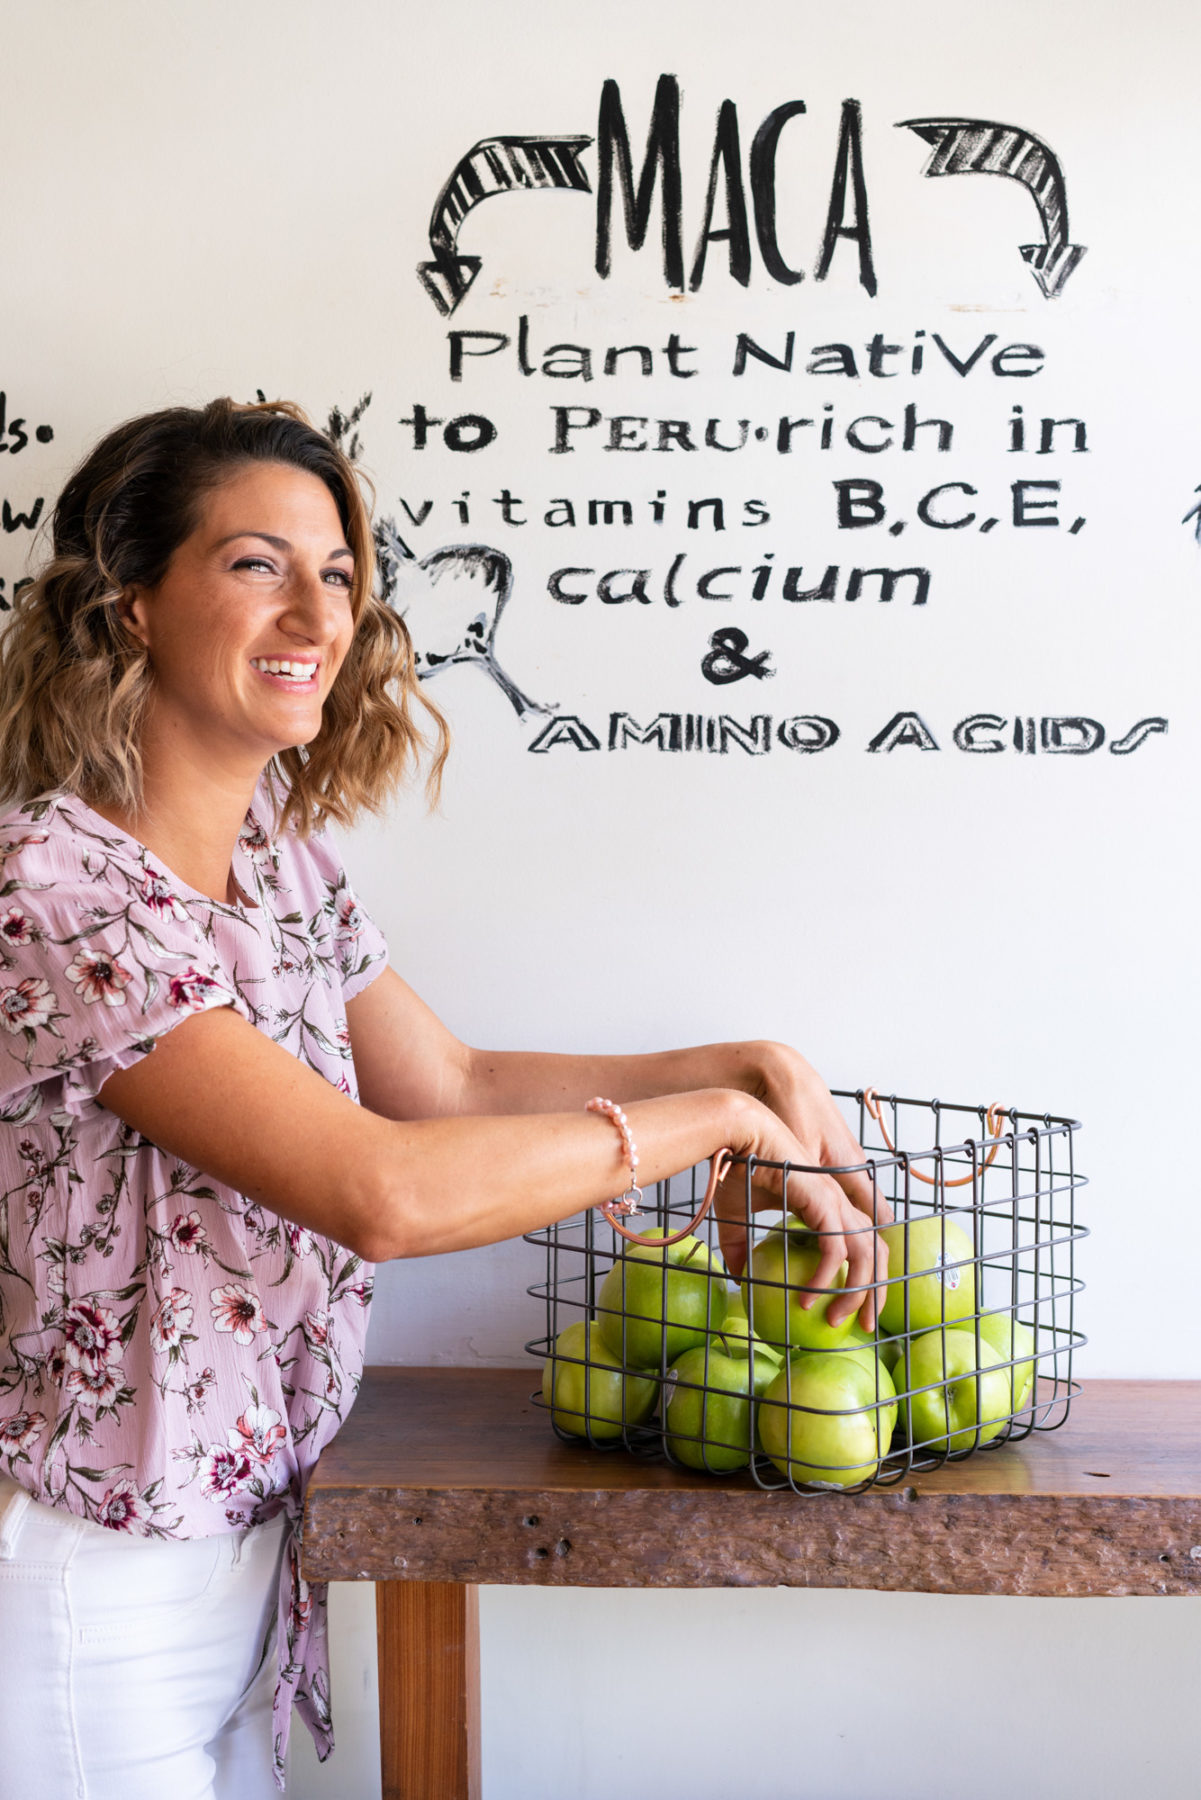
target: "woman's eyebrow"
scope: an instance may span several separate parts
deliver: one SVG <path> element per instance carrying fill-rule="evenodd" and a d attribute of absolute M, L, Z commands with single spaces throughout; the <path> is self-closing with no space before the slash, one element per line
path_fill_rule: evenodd
<path fill-rule="evenodd" d="M 239 538 L 252 537 L 268 543 L 273 547 L 283 552 L 290 552 L 293 547 L 289 540 L 256 530 L 238 530 L 217 541 L 213 548 L 220 548 Z M 329 560 L 348 558 L 353 559 L 354 553 L 350 547 L 343 545 L 329 552 Z"/>

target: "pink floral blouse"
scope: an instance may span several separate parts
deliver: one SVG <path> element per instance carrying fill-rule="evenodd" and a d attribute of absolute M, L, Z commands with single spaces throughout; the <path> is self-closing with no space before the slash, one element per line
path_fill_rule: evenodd
<path fill-rule="evenodd" d="M 155 1040 L 191 1014 L 227 1004 L 346 1093 L 356 1095 L 345 1003 L 375 979 L 387 957 L 383 938 L 359 907 L 328 841 L 269 835 L 270 805 L 261 789 L 240 836 L 233 869 L 246 903 L 221 904 L 183 885 L 144 848 L 72 796 L 53 793 L 0 818 L 0 1466 L 38 1499 L 114 1530 L 161 1538 L 196 1538 L 260 1523 L 284 1510 L 298 1523 L 307 1476 L 350 1408 L 360 1380 L 373 1270 L 336 1243 L 292 1224 L 158 1149 L 96 1101 L 105 1079 L 153 1050 Z M 295 1535 L 281 1577 L 275 1728 L 276 1773 L 280 1781 L 293 1701 L 325 1756 L 332 1747 L 323 1591 L 301 1580 Z"/>

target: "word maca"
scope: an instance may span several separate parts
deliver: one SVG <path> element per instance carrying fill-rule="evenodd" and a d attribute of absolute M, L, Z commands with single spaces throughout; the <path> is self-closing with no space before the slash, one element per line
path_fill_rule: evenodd
<path fill-rule="evenodd" d="M 646 244 L 656 184 L 661 191 L 663 277 L 669 288 L 684 289 L 683 196 L 680 150 L 680 88 L 675 75 L 662 74 L 657 82 L 641 171 L 635 181 L 629 134 L 617 81 L 609 79 L 602 86 L 597 129 L 596 272 L 605 279 L 612 271 L 612 217 L 615 192 L 620 191 L 627 243 L 636 252 Z M 786 263 L 777 234 L 777 150 L 783 129 L 807 111 L 803 99 L 791 99 L 775 107 L 759 125 L 752 141 L 744 183 L 737 107 L 727 99 L 719 109 L 707 177 L 707 204 L 687 284 L 695 293 L 703 280 L 710 244 L 723 243 L 730 275 L 743 287 L 749 284 L 752 262 L 751 211 L 760 258 L 771 280 L 789 287 L 801 282 L 804 272 Z M 840 242 L 847 241 L 858 251 L 858 280 L 870 295 L 877 293 L 861 140 L 861 108 L 855 99 L 843 101 L 824 232 L 814 277 L 825 280 Z M 722 191 L 727 224 L 714 224 L 719 186 Z M 747 209 L 746 186 L 750 187 L 753 208 Z"/>

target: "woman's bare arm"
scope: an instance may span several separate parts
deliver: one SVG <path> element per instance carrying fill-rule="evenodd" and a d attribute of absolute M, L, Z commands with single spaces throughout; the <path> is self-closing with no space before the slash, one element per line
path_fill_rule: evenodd
<path fill-rule="evenodd" d="M 644 1054 L 598 1056 L 472 1049 L 456 1039 L 393 970 L 388 970 L 347 1006 L 361 1099 L 378 1112 L 396 1118 L 452 1113 L 483 1115 L 575 1111 L 598 1092 L 622 1104 L 714 1087 L 748 1094 L 772 1110 L 804 1149 L 803 1160 L 813 1166 L 846 1169 L 865 1162 L 865 1155 L 817 1072 L 790 1046 L 764 1040 L 715 1044 Z M 849 1201 L 878 1225 L 892 1221 L 892 1207 L 864 1173 L 836 1176 Z"/>
<path fill-rule="evenodd" d="M 300 1225 L 328 1234 L 371 1261 L 439 1253 L 510 1238 L 615 1196 L 627 1183 L 617 1134 L 608 1120 L 576 1109 L 529 1115 L 446 1116 L 396 1121 L 355 1103 L 229 1009 L 217 1009 L 180 1023 L 135 1065 L 109 1078 L 101 1092 L 101 1102 L 159 1147 Z M 704 1160 L 721 1147 L 776 1160 L 802 1160 L 801 1146 L 778 1117 L 758 1101 L 733 1089 L 710 1088 L 631 1103 L 627 1110 L 641 1157 L 640 1175 L 648 1184 Z M 827 1236 L 820 1285 L 850 1256 L 849 1287 L 871 1282 L 879 1271 L 876 1234 L 854 1231 L 855 1214 L 836 1183 L 822 1176 L 790 1179 L 789 1203 Z"/>

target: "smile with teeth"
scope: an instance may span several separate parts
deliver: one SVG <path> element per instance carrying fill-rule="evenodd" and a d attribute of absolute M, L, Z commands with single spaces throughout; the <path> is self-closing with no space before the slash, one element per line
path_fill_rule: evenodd
<path fill-rule="evenodd" d="M 317 661 L 303 661 L 296 659 L 283 659 L 258 657 L 251 659 L 251 666 L 262 674 L 278 676 L 290 681 L 307 682 L 314 679 L 318 666 Z"/>

